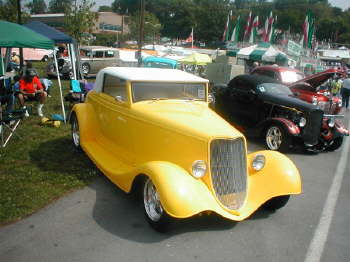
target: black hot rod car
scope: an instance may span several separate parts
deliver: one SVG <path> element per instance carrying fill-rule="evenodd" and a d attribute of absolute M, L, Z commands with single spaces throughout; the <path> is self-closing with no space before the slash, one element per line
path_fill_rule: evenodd
<path fill-rule="evenodd" d="M 318 152 L 326 149 L 330 150 L 334 150 L 340 147 L 339 138 L 342 140 L 343 134 L 333 129 L 335 125 L 335 119 L 325 120 L 323 111 L 316 106 L 298 99 L 287 86 L 283 85 L 272 78 L 256 75 L 239 75 L 231 80 L 228 85 L 216 86 L 212 89 L 215 102 L 213 106 L 216 112 L 248 136 L 256 136 L 263 137 L 266 145 L 271 150 L 276 150 L 285 151 L 298 144 L 310 151 Z M 333 136 L 326 136 L 323 134 L 331 132 Z"/>

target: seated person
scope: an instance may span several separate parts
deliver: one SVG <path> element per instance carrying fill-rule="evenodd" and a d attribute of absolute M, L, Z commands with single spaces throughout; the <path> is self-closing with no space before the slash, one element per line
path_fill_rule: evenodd
<path fill-rule="evenodd" d="M 42 109 L 44 104 L 46 100 L 47 94 L 44 90 L 42 85 L 35 71 L 31 68 L 30 68 L 26 70 L 24 75 L 23 75 L 19 81 L 19 90 L 18 97 L 20 104 L 24 109 L 26 107 L 24 106 L 25 100 L 32 100 L 39 101 L 39 104 L 37 108 L 38 115 L 43 118 L 43 114 Z M 29 116 L 27 110 L 25 116 Z"/>
<path fill-rule="evenodd" d="M 4 80 L 6 81 L 1 81 L 0 86 L 0 103 L 2 104 L 6 104 L 6 108 L 5 113 L 8 114 L 12 112 L 15 99 L 14 95 L 10 87 L 10 81 L 8 81 Z M 7 80 L 9 80 L 8 78 Z"/>

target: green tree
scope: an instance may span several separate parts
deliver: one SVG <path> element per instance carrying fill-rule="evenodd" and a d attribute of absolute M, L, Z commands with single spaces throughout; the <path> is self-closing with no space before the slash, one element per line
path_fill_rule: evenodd
<path fill-rule="evenodd" d="M 140 3 L 139 5 L 140 0 L 114 0 L 114 1 L 112 4 L 112 8 L 113 12 L 115 12 L 119 14 L 123 14 L 123 15 L 131 13 L 131 14 L 139 10 Z"/>
<path fill-rule="evenodd" d="M 84 34 L 91 33 L 95 25 L 95 23 L 98 17 L 98 13 L 91 11 L 91 8 L 96 4 L 88 0 L 82 0 L 79 5 L 75 0 L 74 5 L 66 6 L 65 13 L 65 27 L 68 32 L 78 43 L 82 43 L 84 39 Z"/>
<path fill-rule="evenodd" d="M 11 22 L 17 23 L 17 0 L 7 0 L 5 1 L 0 1 L 0 19 L 3 20 Z M 22 23 L 24 23 L 28 20 L 30 16 L 26 12 L 22 10 Z"/>
<path fill-rule="evenodd" d="M 154 37 L 159 35 L 161 28 L 162 30 L 162 24 L 161 26 L 160 22 L 155 15 L 146 11 L 145 10 L 144 19 L 145 17 L 144 30 L 144 39 L 149 41 L 153 39 Z M 140 21 L 140 17 L 139 12 L 135 12 L 130 18 L 129 28 L 130 30 L 130 34 L 131 38 L 137 40 L 139 36 Z"/>
<path fill-rule="evenodd" d="M 46 13 L 47 11 L 47 6 L 44 0 L 34 0 L 30 2 L 25 6 L 30 10 L 31 15 L 32 14 L 39 14 Z"/>
<path fill-rule="evenodd" d="M 66 11 L 64 10 L 68 7 L 72 6 L 72 4 L 73 0 L 50 0 L 49 5 L 49 13 L 62 13 Z M 76 0 L 75 1 L 76 3 Z"/>
<path fill-rule="evenodd" d="M 109 12 L 113 11 L 111 6 L 109 6 L 103 5 L 99 7 L 98 12 Z"/>

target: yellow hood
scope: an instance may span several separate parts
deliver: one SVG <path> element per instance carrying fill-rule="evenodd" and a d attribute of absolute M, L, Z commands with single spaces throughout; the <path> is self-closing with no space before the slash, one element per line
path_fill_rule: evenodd
<path fill-rule="evenodd" d="M 160 124 L 179 132 L 183 132 L 204 138 L 221 137 L 229 138 L 228 137 L 234 138 L 243 135 L 208 107 L 207 103 L 198 101 L 172 100 L 158 100 L 156 101 L 149 101 L 139 102 L 132 105 L 133 109 L 141 114 L 145 121 L 149 120 Z"/>

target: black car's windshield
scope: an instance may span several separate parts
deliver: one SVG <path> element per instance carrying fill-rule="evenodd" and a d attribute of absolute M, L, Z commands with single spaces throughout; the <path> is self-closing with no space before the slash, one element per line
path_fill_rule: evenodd
<path fill-rule="evenodd" d="M 289 88 L 287 86 L 279 84 L 273 83 L 265 83 L 261 84 L 256 87 L 259 93 L 263 93 L 279 95 L 293 95 L 293 94 Z"/>
<path fill-rule="evenodd" d="M 132 88 L 133 102 L 137 102 L 147 100 L 175 99 L 192 100 L 196 100 L 205 101 L 206 93 L 205 84 L 201 83 L 182 83 L 160 82 L 132 82 Z"/>

